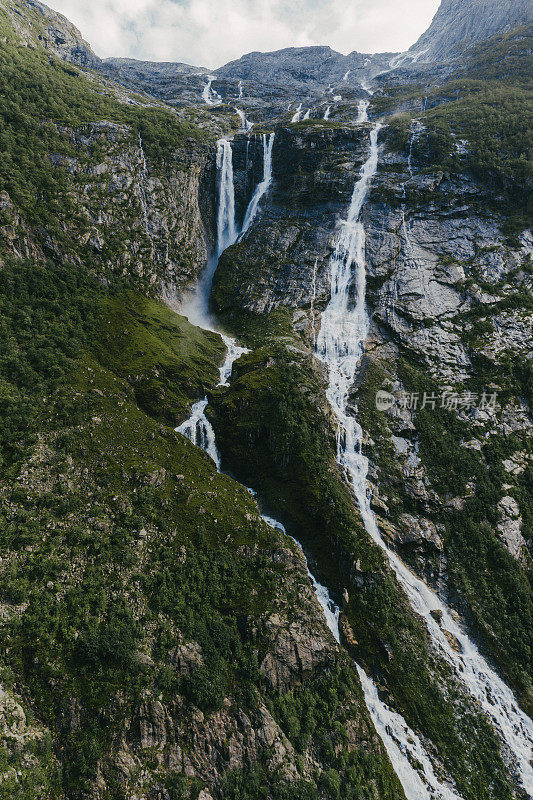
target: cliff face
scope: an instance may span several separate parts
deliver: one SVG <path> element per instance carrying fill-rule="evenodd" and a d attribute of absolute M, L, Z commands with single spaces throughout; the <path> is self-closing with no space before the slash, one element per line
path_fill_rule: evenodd
<path fill-rule="evenodd" d="M 519 25 L 533 23 L 533 10 L 528 0 L 469 0 L 463 3 L 456 0 L 443 0 L 429 28 L 409 50 L 414 54 L 420 54 L 419 60 L 423 62 L 443 61 L 460 55 L 462 51 L 497 34 L 504 33 Z"/>
<path fill-rule="evenodd" d="M 100 275 L 136 275 L 140 283 L 155 286 L 161 295 L 178 297 L 181 286 L 194 281 L 203 267 L 206 257 L 206 240 L 200 210 L 202 195 L 200 188 L 206 168 L 211 165 L 212 151 L 198 147 L 172 153 L 164 169 L 154 168 L 146 157 L 141 137 L 127 125 L 104 121 L 73 128 L 62 126 L 58 129 L 57 151 L 46 154 L 51 177 L 61 182 L 68 197 L 68 207 L 59 210 L 52 229 L 33 227 L 27 217 L 16 209 L 8 193 L 4 192 L 1 199 L 4 215 L 0 236 L 19 256 L 40 253 L 64 262 L 78 265 L 90 263 Z"/>
<path fill-rule="evenodd" d="M 17 0 L 13 3 L 5 4 L 12 25 L 15 31 L 21 35 L 26 43 L 37 43 L 47 51 L 66 61 L 76 64 L 82 67 L 93 68 L 98 66 L 100 60 L 94 53 L 89 44 L 83 40 L 81 33 L 68 19 L 41 3 L 34 0 Z"/>

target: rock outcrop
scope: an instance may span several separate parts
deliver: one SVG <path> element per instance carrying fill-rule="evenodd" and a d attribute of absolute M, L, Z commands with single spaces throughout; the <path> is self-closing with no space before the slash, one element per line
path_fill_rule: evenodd
<path fill-rule="evenodd" d="M 443 0 L 429 28 L 410 49 L 409 53 L 417 57 L 417 62 L 431 62 L 440 61 L 459 56 L 464 51 L 478 42 L 488 39 L 496 34 L 504 33 L 516 26 L 533 22 L 533 10 L 529 0 L 465 0 Z"/>

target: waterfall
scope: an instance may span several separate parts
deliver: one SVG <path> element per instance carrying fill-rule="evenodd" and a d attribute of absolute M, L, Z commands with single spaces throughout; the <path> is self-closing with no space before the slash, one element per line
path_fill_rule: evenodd
<path fill-rule="evenodd" d="M 262 134 L 263 148 L 263 178 L 257 186 L 246 210 L 240 235 L 242 237 L 247 233 L 256 216 L 260 202 L 268 190 L 272 181 L 272 155 L 275 135 L 273 131 L 267 138 L 267 134 Z"/>
<path fill-rule="evenodd" d="M 309 120 L 310 116 L 310 113 L 311 109 L 308 109 L 304 115 L 303 120 Z"/>
<path fill-rule="evenodd" d="M 225 359 L 219 370 L 220 376 L 220 380 L 218 386 L 229 386 L 229 381 L 231 377 L 233 364 L 235 361 L 243 355 L 250 351 L 246 348 L 239 346 L 234 338 L 221 333 L 221 336 L 226 346 L 227 351 Z"/>
<path fill-rule="evenodd" d="M 302 105 L 304 104 L 300 103 L 295 113 L 291 119 L 291 123 L 295 123 L 299 121 L 301 116 Z"/>
<path fill-rule="evenodd" d="M 243 84 L 242 80 L 239 80 L 238 85 L 238 99 L 242 99 L 243 95 Z"/>
<path fill-rule="evenodd" d="M 318 358 L 327 365 L 329 371 L 328 400 L 338 423 L 337 442 L 337 460 L 346 472 L 354 491 L 365 527 L 371 537 L 384 551 L 415 612 L 424 618 L 433 643 L 494 724 L 516 759 L 521 780 L 526 791 L 533 794 L 533 768 L 530 761 L 533 742 L 533 723 L 519 707 L 512 692 L 489 665 L 461 627 L 456 623 L 441 599 L 405 566 L 398 556 L 387 547 L 380 534 L 375 516 L 371 510 L 367 484 L 368 460 L 362 453 L 362 430 L 355 418 L 349 416 L 347 409 L 349 392 L 354 380 L 369 329 L 369 320 L 366 309 L 365 230 L 359 218 L 378 164 L 378 137 L 380 126 L 378 122 L 370 133 L 370 154 L 355 186 L 348 214 L 330 262 L 331 299 L 323 314 L 316 349 Z M 446 634 L 455 638 L 461 647 L 460 654 L 454 650 Z M 442 613 L 440 624 L 430 612 L 437 610 Z M 350 289 L 355 285 L 356 293 L 355 304 L 351 298 Z"/>
<path fill-rule="evenodd" d="M 404 790 L 407 800 L 462 800 L 450 786 L 439 781 L 429 758 L 418 736 L 411 730 L 402 717 L 380 700 L 376 687 L 360 666 L 355 663 L 363 690 L 365 702 L 375 727 L 384 745 L 391 762 Z M 311 572 L 305 558 L 308 577 L 311 581 L 317 599 L 322 609 L 326 623 L 336 642 L 340 644 L 339 618 L 340 609 L 330 596 L 328 589 L 320 583 Z M 270 516 L 262 515 L 263 520 L 270 526 L 288 535 L 283 525 Z M 303 549 L 299 541 L 290 536 L 303 553 Z M 413 766 L 416 762 L 420 767 L 420 773 Z"/>
<path fill-rule="evenodd" d="M 221 253 L 237 240 L 237 230 L 235 218 L 235 199 L 231 143 L 222 138 L 217 144 L 218 198 L 217 231 L 217 243 L 215 255 L 210 260 L 194 295 L 181 309 L 190 321 L 208 330 L 216 330 L 215 323 L 209 313 L 209 299 L 213 277 Z M 186 436 L 195 444 L 203 448 L 213 460 L 220 472 L 221 462 L 216 443 L 214 431 L 205 413 L 208 401 L 205 397 L 192 406 L 191 416 L 175 430 Z M 235 339 L 223 333 L 220 333 L 226 347 L 226 356 L 219 370 L 219 386 L 228 386 L 234 361 L 249 351 L 238 345 Z"/>
<path fill-rule="evenodd" d="M 237 107 L 234 108 L 239 118 L 241 125 L 240 130 L 244 132 L 249 132 L 253 126 L 253 123 L 249 121 L 246 117 L 245 112 Z"/>
<path fill-rule="evenodd" d="M 330 114 L 331 106 L 328 106 L 326 110 L 323 118 L 325 121 L 329 120 Z"/>
<path fill-rule="evenodd" d="M 228 140 L 222 139 L 218 141 L 217 152 L 217 167 L 219 175 L 219 196 L 217 226 L 217 257 L 219 257 L 225 249 L 236 241 L 237 235 L 235 220 L 235 205 L 234 182 L 231 144 Z"/>
<path fill-rule="evenodd" d="M 205 450 L 215 463 L 218 471 L 220 469 L 220 458 L 216 444 L 214 431 L 211 424 L 204 413 L 208 403 L 207 397 L 193 405 L 191 417 L 174 430 L 188 437 L 195 444 Z"/>
<path fill-rule="evenodd" d="M 372 90 L 369 84 L 366 79 L 363 79 L 360 83 L 362 89 L 368 93 L 371 97 L 374 93 L 374 90 Z"/>
<path fill-rule="evenodd" d="M 401 716 L 390 710 L 379 698 L 376 687 L 360 667 L 356 665 L 362 683 L 365 701 L 372 720 L 383 742 L 392 764 L 401 782 L 408 800 L 461 800 L 449 787 L 438 782 L 434 775 L 432 766 L 417 735 L 409 728 Z M 227 247 L 234 242 L 220 232 L 236 231 L 231 147 L 229 142 L 220 140 L 217 154 L 217 165 L 219 172 L 219 204 L 218 223 L 219 227 L 218 248 L 225 242 Z M 213 429 L 205 413 L 207 402 L 206 398 L 194 404 L 190 418 L 176 429 L 209 454 L 220 472 L 221 462 Z M 332 600 L 326 587 L 320 584 L 307 567 L 308 574 L 330 630 L 336 641 L 340 642 L 339 623 L 339 608 Z M 238 345 L 234 339 L 222 334 L 227 350 L 226 358 L 220 369 L 220 386 L 228 385 L 234 361 L 248 351 Z M 265 193 L 272 176 L 272 149 L 274 137 L 273 132 L 267 141 L 263 136 L 264 158 L 263 183 L 268 183 L 261 196 Z M 205 287 L 210 285 L 218 257 L 213 260 L 215 267 L 208 267 L 209 280 L 199 291 L 206 303 L 210 292 Z M 270 517 L 263 515 L 263 519 L 272 527 L 286 532 L 282 524 Z M 212 322 L 208 319 L 201 323 L 213 331 Z M 416 771 L 411 763 L 419 763 L 423 776 Z M 377 167 L 377 128 L 375 132 L 376 162 Z M 371 177 L 369 167 L 367 183 Z"/>
<path fill-rule="evenodd" d="M 356 120 L 356 124 L 362 124 L 368 121 L 368 114 L 367 112 L 369 104 L 369 101 L 362 99 L 358 101 L 358 115 Z"/>
<path fill-rule="evenodd" d="M 344 75 L 342 80 L 345 81 L 347 81 L 349 74 L 350 76 L 351 70 L 348 70 Z"/>
<path fill-rule="evenodd" d="M 221 103 L 221 97 L 216 91 L 212 90 L 212 83 L 217 77 L 213 75 L 207 75 L 207 82 L 204 87 L 202 93 L 202 97 L 207 105 L 213 106 Z"/>

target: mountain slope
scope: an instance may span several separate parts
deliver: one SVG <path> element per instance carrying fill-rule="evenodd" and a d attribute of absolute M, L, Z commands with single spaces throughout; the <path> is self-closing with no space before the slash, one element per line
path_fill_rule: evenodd
<path fill-rule="evenodd" d="M 533 9 L 529 0 L 465 0 L 443 0 L 429 28 L 409 50 L 413 53 L 421 54 L 418 60 L 425 62 L 443 61 L 460 55 L 462 51 L 471 47 L 478 42 L 489 39 L 496 34 L 501 34 L 519 25 L 533 22 Z"/>
<path fill-rule="evenodd" d="M 243 797 L 239 785 L 282 800 L 315 797 L 338 783 L 346 794 L 367 783 L 379 797 L 401 800 L 404 796 L 370 720 L 353 663 L 331 637 L 310 584 L 304 560 L 292 542 L 265 524 L 251 495 L 231 478 L 218 474 L 210 458 L 174 430 L 198 397 L 216 384 L 224 348 L 220 336 L 195 328 L 152 297 L 165 294 L 171 302 L 196 278 L 212 236 L 213 135 L 143 98 L 142 106 L 117 100 L 116 91 L 26 43 L 1 6 L 3 95 L 10 98 L 1 108 L 0 326 L 3 342 L 0 355 L 0 498 L 2 658 L 0 795 L 19 799 Z M 220 135 L 227 123 L 223 116 L 204 121 Z M 33 17 L 22 26 L 33 30 Z"/>
<path fill-rule="evenodd" d="M 437 604 L 446 603 L 452 617 L 518 694 L 509 704 L 532 710 L 531 296 L 531 234 L 525 229 L 532 177 L 528 157 L 531 99 L 527 79 L 531 47 L 526 28 L 514 29 L 472 49 L 465 61 L 385 73 L 367 109 L 360 81 L 391 60 L 310 48 L 244 56 L 215 81 L 224 102 L 204 103 L 205 70 L 116 59 L 91 65 L 80 36 L 66 21 L 23 0 L 0 0 L 0 152 L 0 541 L 1 743 L 0 796 L 22 800 L 402 800 L 406 795 L 378 735 L 360 677 L 367 676 L 382 713 L 400 713 L 399 750 L 418 739 L 440 784 L 463 800 L 525 800 L 517 756 L 502 740 L 489 712 L 500 701 L 489 676 L 477 700 L 429 630 L 435 629 L 458 660 L 466 639 L 447 630 Z M 314 348 L 331 289 L 330 265 L 370 144 L 365 112 L 382 122 L 375 176 L 361 213 L 370 329 L 346 408 L 363 427 L 361 448 L 369 460 L 369 497 L 382 540 L 437 593 L 428 620 L 414 609 L 390 562 L 369 534 L 338 456 L 337 429 L 328 400 L 326 371 Z M 172 310 L 197 282 L 217 239 L 222 185 L 233 192 L 236 228 L 264 176 L 273 132 L 272 181 L 249 231 L 221 254 L 211 290 L 212 307 L 250 350 L 234 363 L 229 385 L 217 385 L 225 347 L 220 335 L 194 326 Z M 202 449 L 174 430 L 204 396 L 227 474 L 220 473 Z M 282 530 L 269 527 L 248 487 L 304 546 L 312 570 L 338 605 L 340 644 L 327 626 L 301 551 Z M 300 92 L 308 98 L 309 118 L 293 124 L 287 106 Z M 257 122 L 251 133 L 242 131 L 235 105 Z M 388 410 L 376 408 L 377 391 L 399 398 Z M 496 391 L 497 405 L 478 410 L 471 403 Z M 344 86 L 339 101 L 327 89 L 330 77 Z M 421 764 L 404 755 L 403 765 L 420 774 Z M 451 392 L 468 401 L 440 405 Z M 231 153 L 231 184 L 221 167 Z M 270 86 L 256 80 L 267 64 Z M 414 407 L 399 399 L 419 396 Z"/>

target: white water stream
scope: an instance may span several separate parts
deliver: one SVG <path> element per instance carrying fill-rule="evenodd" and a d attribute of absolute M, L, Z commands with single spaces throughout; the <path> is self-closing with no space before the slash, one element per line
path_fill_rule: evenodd
<path fill-rule="evenodd" d="M 411 730 L 402 717 L 380 700 L 376 687 L 360 666 L 356 662 L 356 666 L 363 690 L 365 702 L 375 727 L 383 743 L 408 800 L 462 800 L 449 784 L 442 783 L 437 777 L 432 764 L 418 736 Z M 336 641 L 340 644 L 339 618 L 340 609 L 330 596 L 328 589 L 319 582 L 310 571 L 306 560 L 307 572 L 324 615 L 327 625 Z M 270 516 L 262 515 L 263 520 L 273 528 L 277 529 L 288 535 L 283 525 Z M 291 538 L 304 553 L 300 542 L 291 536 Z M 414 763 L 419 764 L 419 771 L 414 767 Z"/>
<path fill-rule="evenodd" d="M 489 717 L 516 758 L 520 777 L 525 790 L 533 795 L 533 769 L 531 762 L 533 739 L 533 723 L 519 707 L 511 691 L 486 661 L 464 631 L 454 620 L 445 604 L 425 583 L 415 576 L 387 546 L 381 537 L 375 516 L 371 509 L 367 483 L 368 460 L 362 453 L 362 429 L 356 420 L 347 413 L 349 392 L 354 382 L 370 324 L 365 301 L 366 284 L 365 231 L 360 215 L 378 165 L 378 139 L 380 123 L 373 126 L 370 135 L 370 153 L 354 189 L 347 217 L 343 224 L 330 264 L 331 299 L 323 314 L 316 348 L 317 356 L 328 366 L 329 378 L 327 397 L 338 423 L 337 440 L 337 460 L 346 472 L 357 500 L 365 527 L 371 537 L 386 553 L 390 563 L 414 610 L 424 618 L 433 643 Z M 458 653 L 452 646 L 444 631 L 454 636 L 463 651 Z M 440 625 L 432 615 L 431 611 L 440 611 L 442 616 Z M 435 785 L 432 790 L 443 792 L 442 787 Z"/>
<path fill-rule="evenodd" d="M 214 105 L 218 105 L 222 102 L 222 98 L 217 92 L 212 89 L 212 84 L 216 77 L 217 76 L 209 75 L 207 77 L 207 82 L 204 87 L 202 92 L 202 96 L 207 105 L 213 106 Z"/>
<path fill-rule="evenodd" d="M 356 120 L 356 124 L 362 124 L 368 122 L 368 113 L 369 101 L 362 99 L 358 101 L 358 115 Z"/>
<path fill-rule="evenodd" d="M 299 121 L 300 121 L 302 109 L 302 103 L 300 103 L 293 116 L 291 119 L 291 123 L 295 123 Z"/>
<path fill-rule="evenodd" d="M 253 195 L 248 205 L 244 218 L 242 227 L 239 238 L 246 234 L 253 222 L 257 214 L 261 200 L 267 192 L 272 182 L 272 157 L 275 134 L 273 132 L 268 135 L 262 133 L 263 151 L 263 178 L 257 185 Z"/>
<path fill-rule="evenodd" d="M 401 782 L 408 800 L 462 800 L 447 784 L 437 780 L 431 763 L 418 736 L 409 728 L 401 716 L 393 711 L 380 700 L 375 685 L 357 664 L 366 703 L 375 727 L 383 742 L 392 764 Z M 208 312 L 209 291 L 218 259 L 225 248 L 236 242 L 235 206 L 231 146 L 229 142 L 221 140 L 218 147 L 217 164 L 219 175 L 219 195 L 217 252 L 198 288 L 196 300 L 181 309 L 193 323 L 214 331 L 214 323 Z M 208 400 L 204 398 L 193 406 L 191 417 L 176 429 L 207 452 L 220 470 L 221 464 L 213 429 L 205 414 Z M 340 641 L 338 607 L 332 600 L 326 587 L 322 586 L 308 569 L 308 573 L 328 626 L 336 641 Z M 220 385 L 228 385 L 234 361 L 247 350 L 237 345 L 233 338 L 222 335 L 228 349 L 226 359 L 220 370 Z M 270 156 L 265 161 L 263 182 L 272 180 L 271 165 L 273 133 L 266 147 Z M 285 531 L 281 523 L 263 514 L 263 519 L 272 527 Z M 365 180 L 369 183 L 371 176 L 371 167 L 364 167 Z M 374 142 L 377 143 L 377 127 Z"/>
<path fill-rule="evenodd" d="M 326 109 L 323 119 L 326 121 L 329 120 L 330 113 L 331 109 L 331 106 L 328 106 Z"/>
<path fill-rule="evenodd" d="M 245 112 L 237 107 L 234 108 L 239 118 L 241 125 L 241 132 L 249 132 L 253 126 L 253 123 L 246 118 Z"/>
<path fill-rule="evenodd" d="M 220 257 L 227 248 L 236 242 L 239 236 L 247 231 L 256 215 L 261 201 L 268 189 L 272 180 L 272 154 L 274 139 L 274 132 L 268 138 L 263 134 L 263 179 L 257 186 L 246 211 L 242 229 L 238 230 L 235 215 L 235 197 L 232 150 L 230 141 L 222 138 L 217 144 L 216 162 L 218 177 L 217 239 L 215 252 L 201 278 L 194 294 L 182 304 L 181 311 L 192 323 L 207 330 L 218 332 L 226 346 L 226 357 L 219 371 L 220 377 L 219 386 L 228 386 L 234 361 L 249 351 L 237 344 L 235 339 L 218 330 L 209 310 L 209 300 L 213 278 Z M 213 429 L 205 413 L 208 402 L 206 397 L 194 404 L 190 417 L 176 429 L 207 452 L 220 470 L 220 458 L 217 448 Z"/>

